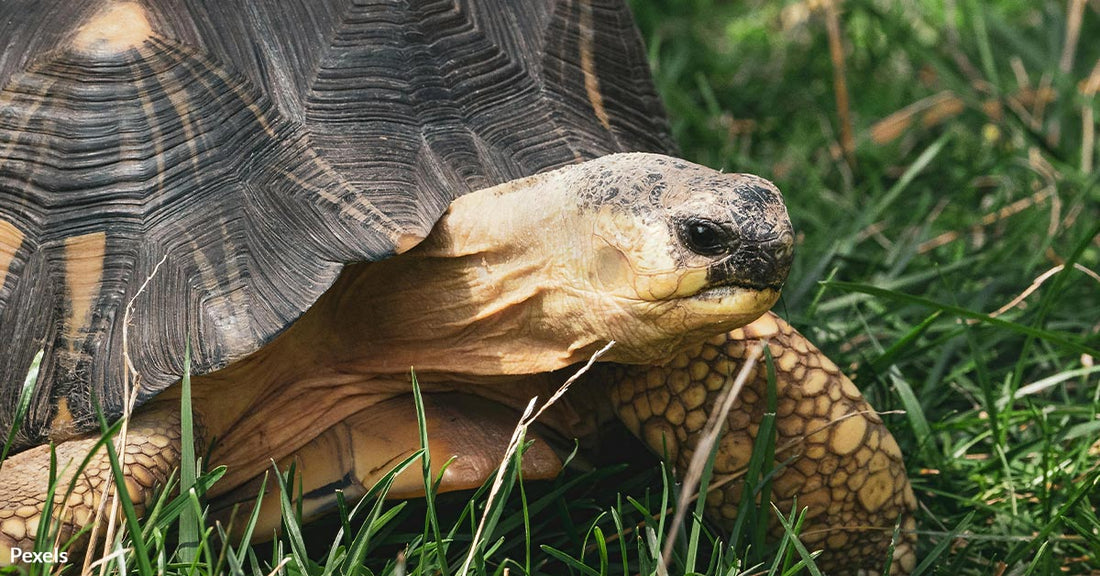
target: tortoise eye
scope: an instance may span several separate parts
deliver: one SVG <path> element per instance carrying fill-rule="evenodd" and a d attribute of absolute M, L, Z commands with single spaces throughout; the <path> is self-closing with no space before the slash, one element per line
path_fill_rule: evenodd
<path fill-rule="evenodd" d="M 729 233 L 716 223 L 709 220 L 692 218 L 685 221 L 681 224 L 680 234 L 683 242 L 691 251 L 703 256 L 716 256 L 726 253 L 729 249 L 732 242 Z"/>

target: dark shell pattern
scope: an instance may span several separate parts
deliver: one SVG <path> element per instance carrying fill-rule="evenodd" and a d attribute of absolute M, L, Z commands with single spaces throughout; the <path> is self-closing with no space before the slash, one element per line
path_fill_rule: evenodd
<path fill-rule="evenodd" d="M 149 0 L 127 3 L 103 0 L 3 0 L 0 11 L 0 432 L 9 430 L 20 390 L 36 352 L 45 351 L 40 376 L 16 448 L 90 429 L 96 401 L 111 416 L 121 412 L 127 358 L 138 375 L 141 400 L 179 380 L 188 339 L 195 373 L 213 371 L 256 350 L 291 323 L 333 283 L 345 263 L 381 259 L 425 235 L 452 199 L 473 190 L 617 151 L 670 151 L 668 132 L 637 31 L 622 0 Z"/>

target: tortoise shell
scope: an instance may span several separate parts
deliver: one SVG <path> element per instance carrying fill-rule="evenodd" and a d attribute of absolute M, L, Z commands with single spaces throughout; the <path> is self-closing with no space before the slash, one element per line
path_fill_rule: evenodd
<path fill-rule="evenodd" d="M 44 350 L 40 378 L 15 446 L 19 448 L 85 431 L 95 420 L 95 402 L 110 416 L 120 414 L 127 381 L 137 381 L 139 402 L 177 381 L 183 371 L 185 343 L 191 342 L 193 372 L 212 372 L 258 349 L 302 314 L 335 280 L 346 263 L 385 258 L 420 241 L 454 198 L 473 190 L 617 151 L 669 151 L 672 146 L 638 33 L 622 0 L 273 0 L 258 2 L 182 0 L 5 0 L 0 9 L 0 424 L 7 431 L 33 356 Z"/>

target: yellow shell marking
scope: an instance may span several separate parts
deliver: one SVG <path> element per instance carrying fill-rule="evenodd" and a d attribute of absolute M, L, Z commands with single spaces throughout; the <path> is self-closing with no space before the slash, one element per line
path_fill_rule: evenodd
<path fill-rule="evenodd" d="M 593 9 L 591 3 L 585 0 L 580 3 L 580 17 L 579 26 L 580 30 L 579 53 L 581 66 L 584 77 L 584 85 L 587 96 L 597 118 L 606 129 L 610 130 L 609 117 L 605 108 L 602 94 L 600 90 L 599 79 L 595 69 L 594 51 L 595 37 L 595 30 L 593 24 Z"/>
<path fill-rule="evenodd" d="M 108 4 L 94 15 L 83 25 L 79 28 L 73 42 L 74 47 L 82 51 L 110 54 L 117 53 L 139 46 L 147 39 L 153 35 L 153 31 L 142 6 L 137 3 L 125 2 Z"/>
<path fill-rule="evenodd" d="M 92 309 L 100 292 L 105 254 L 106 237 L 103 231 L 69 238 L 65 242 L 65 283 L 70 314 L 66 320 L 66 333 L 71 348 L 77 346 L 83 333 L 87 331 Z"/>
<path fill-rule="evenodd" d="M 22 244 L 24 236 L 23 233 L 12 224 L 0 218 L 0 289 L 2 289 L 5 283 L 7 274 L 11 263 Z"/>
<path fill-rule="evenodd" d="M 64 438 L 73 431 L 73 417 L 68 404 L 68 398 L 63 397 L 58 400 L 56 411 L 54 416 L 50 423 L 51 438 Z"/>

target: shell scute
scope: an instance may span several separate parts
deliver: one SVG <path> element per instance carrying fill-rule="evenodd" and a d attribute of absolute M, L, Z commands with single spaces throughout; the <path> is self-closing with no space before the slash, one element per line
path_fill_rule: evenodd
<path fill-rule="evenodd" d="M 126 356 L 140 375 L 141 399 L 148 398 L 180 377 L 185 341 L 191 339 L 194 373 L 213 371 L 256 350 L 291 323 L 334 281 L 346 263 L 384 258 L 422 238 L 452 199 L 475 189 L 619 150 L 668 151 L 672 148 L 637 35 L 623 2 L 526 0 L 372 2 L 343 0 L 269 1 L 250 4 L 88 0 L 11 0 L 0 6 L 0 340 L 9 343 L 0 354 L 0 427 L 7 429 L 31 360 L 40 348 L 46 354 L 32 406 L 17 440 L 18 447 L 89 428 L 94 421 L 93 397 L 113 416 L 121 409 Z M 612 40 L 618 49 L 606 52 L 592 49 Z"/>

